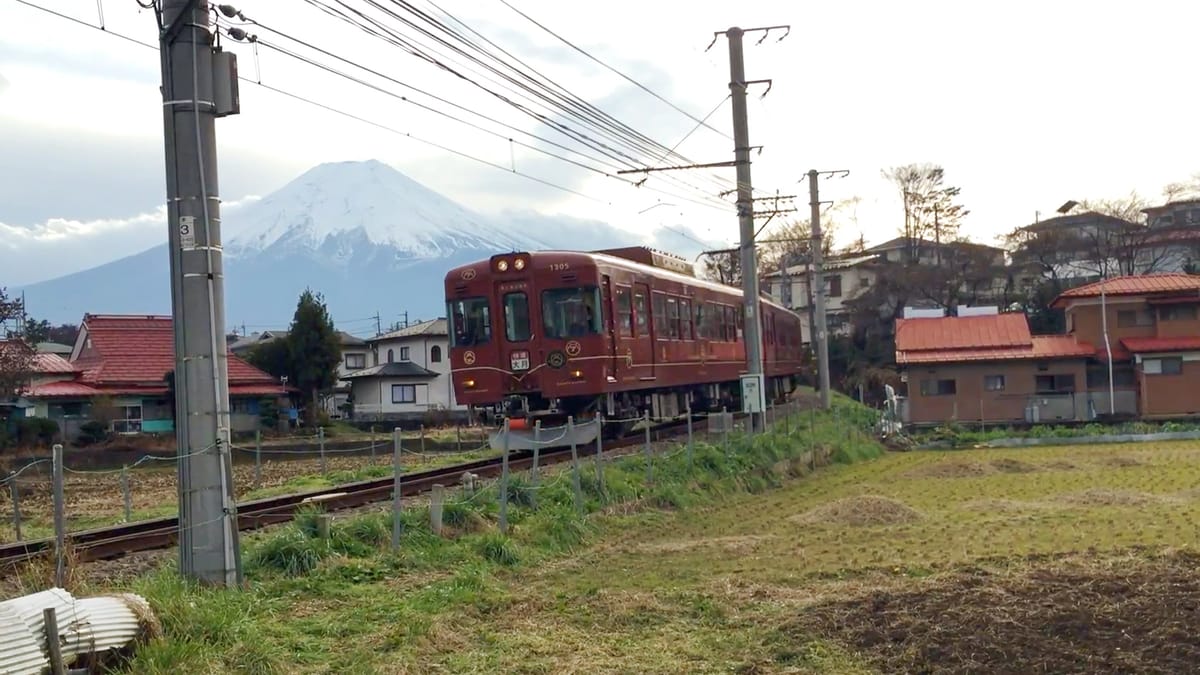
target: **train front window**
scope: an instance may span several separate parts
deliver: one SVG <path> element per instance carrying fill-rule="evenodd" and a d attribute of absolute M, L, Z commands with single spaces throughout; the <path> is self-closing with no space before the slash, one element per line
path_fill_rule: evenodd
<path fill-rule="evenodd" d="M 599 289 L 593 286 L 578 288 L 565 288 L 544 290 L 542 294 L 542 315 L 546 337 L 563 339 L 601 333 L 602 320 L 599 309 L 600 305 Z"/>
<path fill-rule="evenodd" d="M 487 298 L 481 297 L 451 300 L 448 304 L 448 315 L 452 321 L 452 347 L 463 347 L 489 343 L 491 336 L 491 329 L 490 310 Z"/>
<path fill-rule="evenodd" d="M 503 308 L 506 338 L 510 342 L 521 342 L 529 340 L 531 331 L 528 300 L 525 292 L 515 292 L 504 295 Z"/>

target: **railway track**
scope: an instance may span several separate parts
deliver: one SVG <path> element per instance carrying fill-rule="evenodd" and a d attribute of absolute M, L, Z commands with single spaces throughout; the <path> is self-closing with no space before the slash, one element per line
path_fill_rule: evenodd
<path fill-rule="evenodd" d="M 394 478 L 390 476 L 326 488 L 241 502 L 237 506 L 238 530 L 251 530 L 292 520 L 298 507 L 308 502 L 318 502 L 328 511 L 343 510 L 389 500 L 393 492 Z M 131 553 L 168 548 L 178 543 L 179 520 L 175 515 L 119 525 L 67 533 L 66 542 L 80 562 L 118 558 Z M 456 485 L 465 471 L 484 477 L 498 476 L 502 470 L 502 457 L 495 457 L 402 475 L 401 496 L 413 496 L 430 491 L 435 484 Z M 0 567 L 7 567 L 53 551 L 55 543 L 52 537 L 0 545 Z M 553 464 L 570 459 L 570 448 L 548 448 L 539 452 L 539 465 Z M 605 455 L 644 442 L 644 430 L 604 445 Z M 509 453 L 509 470 L 522 470 L 532 466 L 532 450 Z M 652 432 L 657 440 L 676 436 L 687 427 L 685 421 L 660 426 Z M 591 448 L 580 446 L 581 455 L 587 455 Z"/>

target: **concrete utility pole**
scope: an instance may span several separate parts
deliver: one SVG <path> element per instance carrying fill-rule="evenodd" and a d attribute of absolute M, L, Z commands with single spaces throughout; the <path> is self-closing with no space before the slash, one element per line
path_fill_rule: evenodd
<path fill-rule="evenodd" d="M 820 221 L 820 206 L 818 180 L 819 175 L 816 170 L 809 170 L 808 175 L 811 213 L 810 217 L 812 274 L 812 286 L 815 305 L 814 312 L 816 334 L 812 337 L 816 347 L 818 371 L 818 385 L 820 402 L 823 409 L 829 409 L 831 401 L 826 306 L 823 264 L 823 240 Z"/>
<path fill-rule="evenodd" d="M 230 53 L 214 58 L 208 0 L 162 0 L 160 41 L 171 284 L 175 343 L 176 433 L 178 451 L 180 574 L 210 585 L 233 587 L 239 585 L 241 568 L 229 445 L 230 421 L 223 297 L 223 274 L 214 117 L 236 112 L 236 76 L 214 70 L 214 59 L 230 72 L 234 68 Z"/>
<path fill-rule="evenodd" d="M 724 32 L 729 44 L 731 98 L 735 148 L 737 209 L 739 220 L 740 261 L 745 309 L 743 338 L 746 346 L 747 374 L 763 376 L 761 329 L 761 318 L 759 310 L 759 281 L 756 261 L 754 215 L 750 159 L 750 148 L 746 96 L 747 85 L 764 81 L 746 81 L 744 69 L 743 37 L 746 32 L 763 32 L 763 40 L 772 29 L 791 30 L 786 26 L 773 26 L 745 30 L 733 26 Z M 751 431 L 759 424 L 757 414 L 750 414 Z M 759 390 L 766 391 L 766 382 L 761 382 Z M 714 43 L 719 34 L 715 33 Z"/>

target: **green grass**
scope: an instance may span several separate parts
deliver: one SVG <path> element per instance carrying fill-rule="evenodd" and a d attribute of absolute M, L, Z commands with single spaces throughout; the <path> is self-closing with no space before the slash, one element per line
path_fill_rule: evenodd
<path fill-rule="evenodd" d="M 976 424 L 969 426 L 962 424 L 951 423 L 916 432 L 912 438 L 918 445 L 929 444 L 945 444 L 953 448 L 963 448 L 998 440 L 1012 438 L 1060 439 L 1067 444 L 1074 438 L 1114 435 L 1138 435 L 1173 432 L 1189 432 L 1200 431 L 1200 423 L 1184 422 L 1152 422 L 1135 421 L 1115 424 L 1090 423 L 1083 425 L 1038 425 L 1026 428 L 1018 428 L 990 425 L 981 428 Z"/>
<path fill-rule="evenodd" d="M 138 652 L 127 666 L 131 672 L 227 671 L 232 672 L 428 672 L 427 663 L 449 670 L 550 672 L 561 665 L 555 656 L 535 657 L 527 663 L 520 650 L 553 644 L 530 629 L 526 616 L 558 607 L 574 612 L 557 591 L 533 601 L 522 592 L 521 579 L 537 580 L 545 570 L 571 563 L 626 528 L 653 527 L 692 508 L 700 512 L 750 492 L 764 492 L 808 471 L 814 446 L 823 459 L 842 451 L 844 461 L 881 456 L 880 446 L 862 434 L 845 430 L 849 404 L 839 400 L 840 415 L 802 416 L 755 438 L 731 437 L 729 447 L 697 443 L 690 467 L 683 449 L 653 458 L 653 483 L 645 484 L 645 459 L 638 455 L 607 462 L 602 485 L 591 462 L 581 463 L 582 517 L 577 511 L 568 468 L 547 470 L 536 487 L 520 474 L 510 484 L 509 533 L 498 533 L 495 486 L 465 501 L 456 495 L 443 511 L 448 536 L 438 537 L 430 533 L 427 507 L 404 511 L 401 544 L 396 554 L 388 551 L 393 523 L 386 513 L 334 519 L 329 540 L 316 537 L 316 511 L 306 512 L 289 525 L 245 539 L 243 559 L 249 588 L 241 593 L 191 588 L 166 570 L 139 581 L 133 589 L 147 596 L 163 616 L 167 637 Z M 709 636 L 731 628 L 729 612 L 704 594 L 683 590 L 671 593 L 661 617 L 678 617 L 704 628 Z M 644 650 L 609 661 L 646 672 L 669 670 L 670 651 Z M 678 627 L 680 643 L 702 650 L 702 636 Z M 571 633 L 586 642 L 588 633 L 572 622 Z M 647 617 L 625 616 L 629 625 L 643 625 Z M 527 628 L 519 640 L 510 632 L 520 625 Z M 805 426 L 816 421 L 815 434 Z"/>

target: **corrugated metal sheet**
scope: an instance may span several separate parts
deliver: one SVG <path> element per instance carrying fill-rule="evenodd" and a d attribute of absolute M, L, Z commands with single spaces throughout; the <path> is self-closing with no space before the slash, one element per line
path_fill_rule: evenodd
<path fill-rule="evenodd" d="M 29 628 L 22 615 L 0 602 L 0 673 L 7 675 L 40 675 L 44 669 L 49 667 L 49 661 L 42 648 L 40 641 Z"/>
<path fill-rule="evenodd" d="M 76 657 L 125 647 L 142 634 L 144 619 L 152 616 L 149 606 L 141 596 L 129 594 L 78 599 L 63 589 L 56 588 L 0 603 L 0 675 L 23 675 L 27 673 L 40 673 L 49 665 L 45 647 L 44 608 L 55 607 L 64 660 L 69 663 Z"/>
<path fill-rule="evenodd" d="M 142 630 L 139 617 L 149 614 L 149 607 L 139 596 L 128 595 L 80 599 L 81 615 L 87 622 L 75 627 L 81 637 L 82 653 L 96 653 L 124 647 L 137 637 Z"/>

